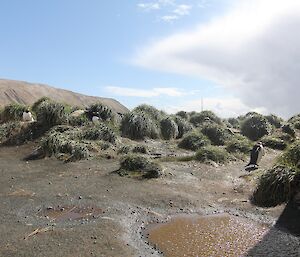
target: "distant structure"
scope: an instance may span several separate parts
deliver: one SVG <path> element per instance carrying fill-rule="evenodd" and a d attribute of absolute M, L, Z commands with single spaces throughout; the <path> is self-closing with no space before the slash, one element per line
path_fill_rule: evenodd
<path fill-rule="evenodd" d="M 34 119 L 30 111 L 29 110 L 25 110 L 27 111 L 23 112 L 23 114 L 22 118 L 23 122 L 33 122 L 34 120 Z"/>
<path fill-rule="evenodd" d="M 265 154 L 264 149 L 262 142 L 259 142 L 255 145 L 254 145 L 251 151 L 250 156 L 250 162 L 244 167 L 249 167 L 251 166 L 256 167 L 261 160 L 263 155 Z"/>

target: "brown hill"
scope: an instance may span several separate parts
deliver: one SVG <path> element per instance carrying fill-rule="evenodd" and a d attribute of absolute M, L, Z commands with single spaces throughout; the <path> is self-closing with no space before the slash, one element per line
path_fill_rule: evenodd
<path fill-rule="evenodd" d="M 7 105 L 14 102 L 27 105 L 31 105 L 32 104 L 41 97 L 46 96 L 56 101 L 68 104 L 74 106 L 84 106 L 84 107 L 96 102 L 100 102 L 105 105 L 106 105 L 115 111 L 119 113 L 123 113 L 128 112 L 128 109 L 117 101 L 113 99 L 109 98 L 105 98 L 92 96 L 88 96 L 70 91 L 62 89 L 52 87 L 47 85 L 30 83 L 21 81 L 8 80 L 0 79 L 0 107 Z"/>

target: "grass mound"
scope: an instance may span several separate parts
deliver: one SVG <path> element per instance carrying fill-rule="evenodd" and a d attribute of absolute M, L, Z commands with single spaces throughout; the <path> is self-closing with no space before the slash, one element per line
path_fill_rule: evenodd
<path fill-rule="evenodd" d="M 177 139 L 180 138 L 182 138 L 186 133 L 190 132 L 193 128 L 192 124 L 190 122 L 183 118 L 179 116 L 175 116 L 174 119 L 174 120 L 176 123 L 178 127 L 178 134 Z"/>
<path fill-rule="evenodd" d="M 236 118 L 228 118 L 227 121 L 233 128 L 238 129 L 240 128 L 240 123 L 238 119 Z"/>
<path fill-rule="evenodd" d="M 288 121 L 290 123 L 297 129 L 300 129 L 300 114 L 296 115 L 290 118 Z"/>
<path fill-rule="evenodd" d="M 78 136 L 78 132 L 71 129 L 62 131 L 59 131 L 59 129 L 54 129 L 49 131 L 45 137 L 41 140 L 41 145 L 46 155 L 50 156 L 54 155 L 60 159 L 60 155 L 65 154 L 64 158 L 65 162 L 78 160 L 87 158 L 89 156 L 89 152 L 86 144 L 82 143 L 76 139 Z"/>
<path fill-rule="evenodd" d="M 170 117 L 165 117 L 167 118 L 163 118 L 160 122 L 160 126 L 162 138 L 166 140 L 169 140 L 177 138 L 178 134 L 179 134 L 178 129 L 178 127 L 175 121 Z"/>
<path fill-rule="evenodd" d="M 230 135 L 227 130 L 223 127 L 219 125 L 215 124 L 206 124 L 201 130 L 202 133 L 209 138 L 209 139 L 213 145 L 225 145 L 226 141 L 229 140 L 230 136 Z"/>
<path fill-rule="evenodd" d="M 298 140 L 288 147 L 288 148 L 279 159 L 278 162 L 283 165 L 293 169 L 300 169 L 300 140 Z"/>
<path fill-rule="evenodd" d="M 292 124 L 286 124 L 282 126 L 282 131 L 287 134 L 288 134 L 292 137 L 295 137 L 296 136 L 296 132 Z"/>
<path fill-rule="evenodd" d="M 90 121 L 91 119 L 92 121 L 92 117 L 95 116 L 99 117 L 102 121 L 112 120 L 114 118 L 114 114 L 112 110 L 107 106 L 106 106 L 101 103 L 95 103 L 91 105 L 86 109 L 86 114 Z"/>
<path fill-rule="evenodd" d="M 300 172 L 296 170 L 280 165 L 273 168 L 262 175 L 260 179 L 257 187 L 252 197 L 251 201 L 256 205 L 264 207 L 272 207 L 289 201 L 296 192 L 297 188 L 299 187 L 300 177 Z"/>
<path fill-rule="evenodd" d="M 266 136 L 261 139 L 261 140 L 264 146 L 274 149 L 278 150 L 282 150 L 286 149 L 287 145 L 287 143 L 283 140 L 279 138 L 272 136 Z"/>
<path fill-rule="evenodd" d="M 176 116 L 178 116 L 186 120 L 189 120 L 190 116 L 186 111 L 180 111 L 176 113 Z"/>
<path fill-rule="evenodd" d="M 279 128 L 281 127 L 283 123 L 283 119 L 273 114 L 272 114 L 265 116 L 265 117 L 269 123 L 275 127 L 275 128 Z"/>
<path fill-rule="evenodd" d="M 255 141 L 261 138 L 266 135 L 270 134 L 271 130 L 271 126 L 270 124 L 264 116 L 257 114 L 252 114 L 254 115 L 249 115 L 248 118 L 245 118 L 241 125 L 241 133 L 245 136 L 249 138 L 251 140 Z"/>
<path fill-rule="evenodd" d="M 270 207 L 278 205 L 288 201 L 293 197 L 295 193 L 299 192 L 300 182 L 300 141 L 296 141 L 296 142 L 289 146 L 278 160 L 276 166 L 269 170 L 264 174 L 260 178 L 256 189 L 252 197 L 252 202 L 257 205 L 266 207 Z"/>
<path fill-rule="evenodd" d="M 252 147 L 251 142 L 245 137 L 241 135 L 237 135 L 239 136 L 236 136 L 226 143 L 226 150 L 230 153 L 238 153 L 247 154 L 251 151 Z"/>
<path fill-rule="evenodd" d="M 146 137 L 154 139 L 158 138 L 159 134 L 159 130 L 155 122 L 155 121 L 152 120 L 150 116 L 143 112 L 134 112 L 136 111 L 125 114 L 123 118 L 122 118 L 120 130 L 121 130 L 122 136 L 127 137 L 134 140 L 138 140 L 145 139 Z"/>
<path fill-rule="evenodd" d="M 228 159 L 229 155 L 227 151 L 223 149 L 216 146 L 206 146 L 197 151 L 195 156 L 195 160 L 202 162 L 213 161 L 219 163 L 225 163 Z"/>
<path fill-rule="evenodd" d="M 21 121 L 22 119 L 23 112 L 24 112 L 28 109 L 25 105 L 21 105 L 16 103 L 15 103 L 5 106 L 3 112 L 2 110 L 1 118 L 2 122 L 15 121 Z"/>
<path fill-rule="evenodd" d="M 206 136 L 199 132 L 193 132 L 183 137 L 183 139 L 179 142 L 178 147 L 189 150 L 196 151 L 203 147 L 204 146 L 209 144 L 209 141 Z"/>
<path fill-rule="evenodd" d="M 74 116 L 69 116 L 68 119 L 68 124 L 72 126 L 83 126 L 87 125 L 87 124 L 89 121 L 86 115 L 82 114 L 84 115 Z"/>
<path fill-rule="evenodd" d="M 161 176 L 162 174 L 162 168 L 157 164 L 142 156 L 134 155 L 129 155 L 120 160 L 120 168 L 121 169 L 117 170 L 117 173 L 122 176 L 131 175 L 136 176 L 140 176 L 144 178 L 157 178 Z"/>
<path fill-rule="evenodd" d="M 37 117 L 37 122 L 44 125 L 46 127 L 50 128 L 56 125 L 58 125 L 62 124 L 66 122 L 66 117 L 65 108 L 63 104 L 52 101 L 46 101 L 48 100 L 41 102 L 37 107 L 36 113 Z"/>
<path fill-rule="evenodd" d="M 102 123 L 88 127 L 83 130 L 83 134 L 82 137 L 83 139 L 92 140 L 102 140 L 107 141 L 114 144 L 116 141 L 116 136 L 113 130 L 109 128 L 109 127 Z"/>
<path fill-rule="evenodd" d="M 153 120 L 158 123 L 158 122 L 162 119 L 167 115 L 162 111 L 161 111 L 150 105 L 144 104 L 138 106 L 132 111 L 138 112 L 142 112 L 146 114 Z"/>
<path fill-rule="evenodd" d="M 193 125 L 197 127 L 202 125 L 203 123 L 207 122 L 216 123 L 220 125 L 222 124 L 222 120 L 214 113 L 211 111 L 203 111 L 199 113 L 195 113 L 190 116 L 190 121 Z"/>
<path fill-rule="evenodd" d="M 0 125 L 0 143 L 4 142 L 5 141 L 13 135 L 22 128 L 20 122 L 15 121 L 11 121 Z"/>

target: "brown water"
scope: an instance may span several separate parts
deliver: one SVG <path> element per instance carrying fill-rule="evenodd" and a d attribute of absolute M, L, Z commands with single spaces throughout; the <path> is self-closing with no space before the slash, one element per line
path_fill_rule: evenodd
<path fill-rule="evenodd" d="M 242 256 L 256 244 L 260 241 L 268 229 L 264 226 L 253 222 L 251 222 L 246 219 L 226 214 L 217 214 L 219 215 L 201 216 L 184 216 L 173 218 L 169 222 L 162 224 L 151 225 L 146 232 L 150 243 L 155 246 L 168 257 L 190 257 L 221 256 L 231 256 L 233 257 Z"/>
<path fill-rule="evenodd" d="M 99 217 L 99 215 L 103 213 L 103 210 L 97 207 L 93 206 L 60 206 L 53 208 L 49 208 L 49 207 L 45 210 L 43 212 L 43 216 L 49 217 L 48 218 L 52 221 L 60 222 L 69 221 L 80 220 L 85 219 L 85 220 L 97 218 Z"/>

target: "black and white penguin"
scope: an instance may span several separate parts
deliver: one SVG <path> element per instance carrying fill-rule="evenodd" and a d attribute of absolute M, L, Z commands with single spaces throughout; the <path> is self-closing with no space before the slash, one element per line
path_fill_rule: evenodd
<path fill-rule="evenodd" d="M 263 155 L 265 154 L 262 142 L 259 142 L 255 145 L 254 145 L 251 151 L 250 156 L 250 161 L 245 167 L 252 165 L 252 166 L 256 167 L 261 160 Z"/>

